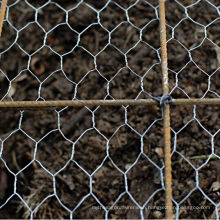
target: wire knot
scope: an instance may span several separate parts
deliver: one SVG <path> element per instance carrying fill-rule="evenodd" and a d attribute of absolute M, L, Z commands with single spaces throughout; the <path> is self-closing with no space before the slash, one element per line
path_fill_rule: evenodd
<path fill-rule="evenodd" d="M 172 97 L 170 94 L 166 94 L 161 97 L 152 97 L 152 99 L 157 100 L 155 101 L 159 102 L 160 106 L 165 106 L 167 104 L 171 104 L 171 106 L 173 102 Z"/>

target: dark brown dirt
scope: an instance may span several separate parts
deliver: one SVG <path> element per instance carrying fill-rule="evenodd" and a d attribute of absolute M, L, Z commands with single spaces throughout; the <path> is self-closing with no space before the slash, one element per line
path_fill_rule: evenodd
<path fill-rule="evenodd" d="M 144 218 L 161 219 L 165 217 L 165 193 L 157 166 L 163 170 L 163 126 L 160 106 L 144 107 L 136 106 L 104 107 L 93 108 L 69 108 L 59 109 L 12 111 L 2 110 L 0 122 L 0 207 L 14 193 L 14 174 L 17 174 L 16 191 L 33 211 L 42 201 L 42 205 L 34 212 L 34 218 L 47 219 L 62 219 L 71 217 L 67 209 L 74 210 L 73 218 L 95 219 L 105 218 L 105 212 L 98 201 L 108 208 L 112 206 L 107 218 L 120 219 L 141 219 L 139 207 L 149 200 L 142 212 Z M 9 0 L 10 9 L 8 17 L 3 26 L 3 33 L 0 43 L 1 60 L 0 65 L 0 100 L 56 100 L 87 99 L 131 99 L 162 95 L 162 78 L 160 66 L 160 48 L 158 11 L 156 0 L 141 1 L 127 11 L 130 23 L 127 20 L 125 10 L 135 3 L 135 0 L 126 1 L 116 0 L 103 9 L 107 1 L 86 0 L 75 8 L 79 1 L 57 0 L 40 8 L 37 19 L 38 23 L 31 23 L 19 32 L 15 45 L 16 32 L 29 23 L 35 21 L 35 10 L 24 1 L 20 1 L 14 5 L 15 0 Z M 173 187 L 173 197 L 179 205 L 179 218 L 190 219 L 216 219 L 214 204 L 219 204 L 220 182 L 220 166 L 218 158 L 211 158 L 208 162 L 208 156 L 213 153 L 220 156 L 220 133 L 219 106 L 174 106 L 171 108 Z M 174 1 L 169 0 L 166 4 L 169 74 L 171 95 L 175 98 L 215 98 L 220 96 L 219 71 L 220 61 L 219 18 L 216 8 L 204 1 L 188 9 L 188 14 L 195 22 L 186 17 L 183 6 Z M 30 217 L 30 212 L 18 196 L 14 195 L 0 210 L 0 218 L 22 219 Z M 26 0 L 36 8 L 43 6 L 48 1 L 44 0 L 37 1 Z M 182 5 L 189 6 L 197 1 L 178 0 Z M 103 27 L 98 22 L 96 12 L 85 4 L 91 5 L 95 10 L 100 10 L 100 21 Z M 63 9 L 68 10 L 68 24 L 55 27 L 61 23 L 65 23 L 65 13 Z M 203 42 L 205 31 L 202 25 L 208 25 L 206 29 L 207 37 Z M 111 45 L 107 46 L 109 38 L 111 32 Z M 78 46 L 77 36 L 82 32 Z M 143 28 L 141 37 L 139 28 Z M 198 167 L 198 179 L 195 178 Z M 215 6 L 217 1 L 211 1 Z"/>

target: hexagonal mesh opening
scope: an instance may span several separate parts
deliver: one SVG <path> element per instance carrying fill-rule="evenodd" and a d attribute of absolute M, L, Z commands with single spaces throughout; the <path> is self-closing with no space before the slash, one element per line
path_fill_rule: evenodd
<path fill-rule="evenodd" d="M 220 51 L 219 28 L 220 17 L 218 1 L 208 0 L 166 0 L 166 41 L 168 64 L 169 95 L 175 99 L 172 103 L 160 102 L 164 93 L 164 70 L 162 61 L 163 47 L 160 42 L 160 37 L 164 32 L 160 30 L 161 20 L 159 10 L 159 1 L 147 0 L 98 0 L 69 0 L 58 1 L 8 0 L 0 41 L 0 214 L 0 218 L 17 218 L 62 219 L 71 218 L 90 219 L 94 218 L 127 219 L 164 219 L 167 207 L 166 200 L 166 182 L 169 174 L 165 173 L 167 152 L 164 136 L 163 122 L 169 119 L 165 109 L 170 105 L 170 132 L 172 168 L 173 212 L 176 218 L 215 219 L 219 218 L 220 164 L 220 124 L 219 120 L 220 88 L 219 80 L 220 66 Z M 197 104 L 206 101 L 205 105 Z"/>

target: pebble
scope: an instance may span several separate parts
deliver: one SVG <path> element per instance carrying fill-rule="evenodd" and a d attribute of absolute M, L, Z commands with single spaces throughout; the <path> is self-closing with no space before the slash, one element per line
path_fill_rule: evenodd
<path fill-rule="evenodd" d="M 163 214 L 159 211 L 158 210 L 153 212 L 153 217 L 157 219 L 161 219 L 163 216 Z"/>

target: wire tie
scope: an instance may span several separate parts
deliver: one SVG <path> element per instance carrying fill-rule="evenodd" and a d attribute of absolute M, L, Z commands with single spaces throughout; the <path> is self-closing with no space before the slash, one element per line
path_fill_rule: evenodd
<path fill-rule="evenodd" d="M 167 104 L 171 104 L 172 105 L 173 104 L 173 100 L 171 95 L 170 94 L 166 94 L 160 97 L 156 97 L 152 96 L 152 99 L 156 101 L 161 105 L 159 106 L 163 106 L 163 107 Z"/>

